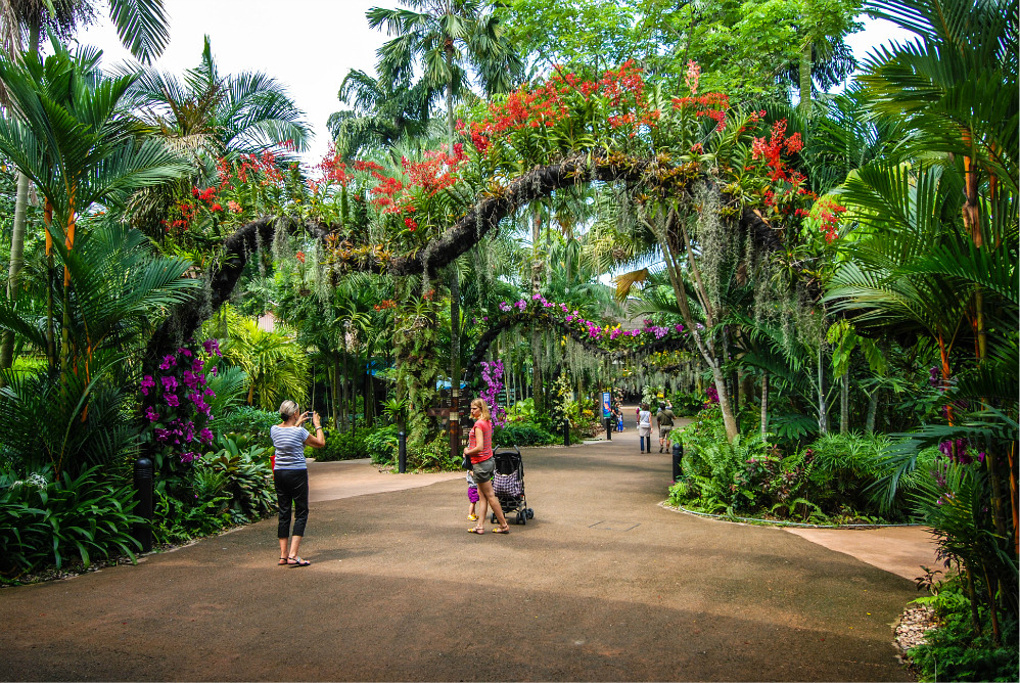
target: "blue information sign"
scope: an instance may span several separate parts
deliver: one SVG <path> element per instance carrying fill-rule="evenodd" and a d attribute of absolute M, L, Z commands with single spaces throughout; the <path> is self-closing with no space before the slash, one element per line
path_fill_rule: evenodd
<path fill-rule="evenodd" d="M 602 392 L 602 398 L 603 418 L 607 418 L 611 416 L 611 395 L 608 391 L 606 392 Z"/>

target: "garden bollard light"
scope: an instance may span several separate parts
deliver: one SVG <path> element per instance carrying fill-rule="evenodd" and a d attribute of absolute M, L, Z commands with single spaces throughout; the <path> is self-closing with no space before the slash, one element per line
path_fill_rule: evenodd
<path fill-rule="evenodd" d="M 680 477 L 682 473 L 681 467 L 681 463 L 683 455 L 683 449 L 681 441 L 672 445 L 672 467 L 673 481 L 676 482 Z"/>
<path fill-rule="evenodd" d="M 570 445 L 570 425 L 569 420 L 564 420 L 563 425 L 563 442 L 564 446 L 569 447 Z"/>
<path fill-rule="evenodd" d="M 403 430 L 398 432 L 398 473 L 406 473 L 406 462 L 407 458 L 406 445 L 406 436 Z"/>
<path fill-rule="evenodd" d="M 614 422 L 612 418 L 605 418 L 606 437 L 607 441 L 612 441 L 612 433 L 614 426 Z"/>
<path fill-rule="evenodd" d="M 134 480 L 136 501 L 135 514 L 147 520 L 133 526 L 133 535 L 141 545 L 142 552 L 148 552 L 152 550 L 153 544 L 151 524 L 153 517 L 153 462 L 143 455 L 138 458 L 134 465 Z"/>

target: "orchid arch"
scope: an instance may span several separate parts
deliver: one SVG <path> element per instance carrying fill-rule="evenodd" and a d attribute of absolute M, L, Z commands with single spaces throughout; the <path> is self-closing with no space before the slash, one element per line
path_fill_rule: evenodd
<path fill-rule="evenodd" d="M 806 187 L 806 178 L 788 164 L 802 148 L 799 132 L 789 132 L 785 119 L 768 123 L 766 111 L 735 108 L 724 93 L 698 93 L 697 73 L 688 80 L 687 91 L 672 97 L 648 81 L 636 64 L 630 62 L 597 75 L 556 72 L 552 77 L 478 104 L 457 126 L 458 143 L 390 164 L 334 161 L 330 168 L 335 190 L 331 193 L 316 185 L 312 212 L 302 199 L 300 220 L 294 220 L 294 206 L 281 206 L 278 213 L 240 224 L 225 244 L 225 256 L 210 273 L 212 305 L 228 296 L 249 254 L 272 241 L 277 230 L 299 231 L 322 240 L 322 263 L 333 273 L 369 271 L 430 279 L 528 205 L 559 190 L 582 184 L 611 186 L 629 213 L 655 235 L 691 344 L 712 374 L 730 439 L 738 432 L 724 368 L 733 342 L 733 323 L 724 292 L 734 277 L 754 278 L 768 253 L 781 247 L 786 236 L 800 234 L 802 220 L 816 198 Z M 336 222 L 337 210 L 327 211 L 330 201 L 349 201 L 356 196 L 370 226 L 357 240 L 346 221 Z M 163 331 L 189 327 L 172 319 Z M 157 335 L 155 345 L 174 341 L 165 335 Z M 693 282 L 693 294 L 683 283 Z"/>

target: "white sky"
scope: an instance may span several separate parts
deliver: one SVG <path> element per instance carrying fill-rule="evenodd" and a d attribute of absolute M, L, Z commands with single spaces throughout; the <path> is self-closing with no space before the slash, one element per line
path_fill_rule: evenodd
<path fill-rule="evenodd" d="M 384 32 L 369 30 L 364 11 L 373 6 L 397 7 L 397 0 L 163 0 L 170 22 L 171 42 L 155 67 L 177 75 L 198 64 L 205 34 L 210 36 L 213 54 L 221 74 L 261 71 L 285 84 L 296 103 L 306 114 L 316 135 L 305 158 L 314 164 L 325 152 L 330 142 L 326 122 L 330 114 L 346 107 L 335 97 L 342 79 L 352 67 L 373 75 L 377 50 L 387 38 Z M 109 11 L 104 3 L 99 10 L 100 22 L 79 33 L 79 42 L 96 46 L 104 50 L 104 65 L 108 67 L 128 57 L 109 21 Z M 906 40 L 910 35 L 887 23 L 868 20 L 864 31 L 849 37 L 848 41 L 860 61 L 873 46 L 893 39 Z"/>

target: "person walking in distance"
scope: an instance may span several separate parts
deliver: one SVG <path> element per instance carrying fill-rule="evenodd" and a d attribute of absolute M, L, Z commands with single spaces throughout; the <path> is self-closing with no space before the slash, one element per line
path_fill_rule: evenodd
<path fill-rule="evenodd" d="M 648 404 L 642 402 L 638 414 L 638 429 L 640 449 L 642 453 L 651 453 L 651 415 Z"/>
<path fill-rule="evenodd" d="M 298 404 L 287 399 L 281 404 L 279 411 L 282 423 L 271 427 L 270 433 L 275 449 L 273 472 L 278 505 L 278 536 L 280 547 L 279 565 L 298 567 L 307 567 L 311 563 L 297 554 L 305 531 L 308 515 L 308 473 L 303 447 L 321 448 L 325 446 L 325 438 L 318 413 L 312 411 L 301 413 Z M 315 435 L 310 434 L 302 425 L 310 418 L 315 428 Z M 293 533 L 291 536 L 291 517 L 292 505 L 294 509 Z"/>
<path fill-rule="evenodd" d="M 472 533 L 485 534 L 484 523 L 487 512 L 487 505 L 491 508 L 499 523 L 499 527 L 493 529 L 493 533 L 502 534 L 509 534 L 510 530 L 499 502 L 493 490 L 492 481 L 494 475 L 495 467 L 491 443 L 492 429 L 490 411 L 486 402 L 480 398 L 475 398 L 470 405 L 470 413 L 475 422 L 470 433 L 468 446 L 464 450 L 464 454 L 470 458 L 472 466 L 471 472 L 479 493 L 478 519 L 476 526 L 467 530 Z"/>
<path fill-rule="evenodd" d="M 660 405 L 659 409 L 656 415 L 656 421 L 658 426 L 659 432 L 660 453 L 662 453 L 665 447 L 669 445 L 670 439 L 670 433 L 674 424 L 675 415 L 672 410 L 670 404 Z"/>

